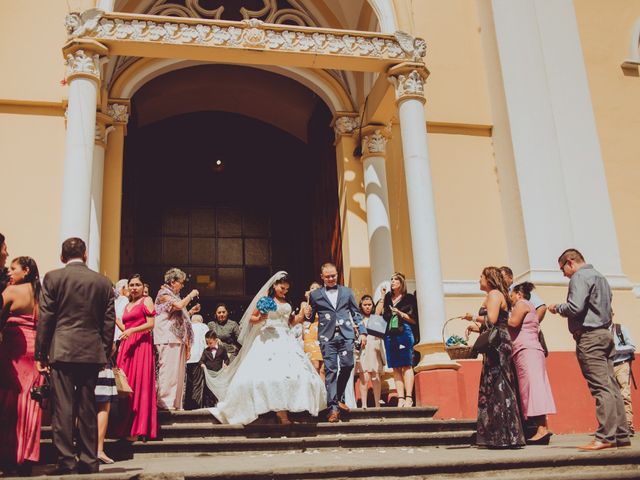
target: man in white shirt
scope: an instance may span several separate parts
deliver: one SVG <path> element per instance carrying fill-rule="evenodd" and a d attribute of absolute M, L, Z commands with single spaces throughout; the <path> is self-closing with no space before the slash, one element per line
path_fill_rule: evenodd
<path fill-rule="evenodd" d="M 116 295 L 115 306 L 116 322 L 117 328 L 115 328 L 114 341 L 118 341 L 120 337 L 123 330 L 121 330 L 120 325 L 123 325 L 122 319 L 126 306 L 129 302 L 128 279 L 121 279 L 116 283 L 115 288 Z"/>

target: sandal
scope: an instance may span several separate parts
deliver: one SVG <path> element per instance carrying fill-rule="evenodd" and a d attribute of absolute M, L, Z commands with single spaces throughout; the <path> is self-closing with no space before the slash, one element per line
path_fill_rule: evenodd
<path fill-rule="evenodd" d="M 405 400 L 403 407 L 408 408 L 413 407 L 413 399 L 411 396 L 407 396 L 406 395 Z"/>
<path fill-rule="evenodd" d="M 405 397 L 398 397 L 397 406 L 399 408 L 401 408 L 405 406 Z"/>

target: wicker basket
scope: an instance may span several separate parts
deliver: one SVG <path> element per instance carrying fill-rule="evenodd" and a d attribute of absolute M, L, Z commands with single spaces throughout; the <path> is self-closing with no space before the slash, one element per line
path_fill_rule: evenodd
<path fill-rule="evenodd" d="M 445 322 L 442 330 L 443 344 L 445 344 L 445 349 L 451 360 L 468 359 L 475 359 L 477 356 L 477 354 L 473 352 L 473 346 L 446 346 L 446 340 L 445 336 L 446 326 L 453 320 L 460 319 L 463 317 L 453 317 Z"/>

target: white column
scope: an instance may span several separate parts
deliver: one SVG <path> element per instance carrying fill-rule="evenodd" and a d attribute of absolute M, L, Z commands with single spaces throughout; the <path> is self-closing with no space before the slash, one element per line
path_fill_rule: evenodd
<path fill-rule="evenodd" d="M 386 170 L 385 164 L 386 158 L 386 146 L 390 132 L 383 126 L 376 126 L 372 125 L 363 128 L 362 151 L 367 217 L 367 225 L 369 244 L 369 253 L 371 269 L 372 292 L 375 300 L 379 298 L 382 285 L 389 282 L 390 278 L 394 271 L 393 253 L 391 231 Z"/>
<path fill-rule="evenodd" d="M 103 122 L 99 120 L 96 124 L 95 131 L 95 141 L 93 155 L 93 160 L 91 190 L 90 227 L 88 250 L 88 264 L 91 269 L 100 272 L 100 259 L 101 237 L 103 184 L 105 151 L 108 131 Z"/>
<path fill-rule="evenodd" d="M 105 12 L 110 13 L 108 12 L 113 12 L 115 0 L 98 0 L 96 6 L 99 9 Z"/>
<path fill-rule="evenodd" d="M 426 122 L 424 107 L 424 85 L 428 72 L 423 64 L 403 64 L 392 68 L 389 73 L 390 80 L 395 86 L 398 107 L 402 141 L 415 275 L 421 343 L 415 347 L 423 356 L 416 371 L 440 368 L 460 368 L 457 363 L 451 361 L 444 351 L 442 336 L 442 329 L 445 319 L 445 308 L 435 207 L 427 141 Z"/>
<path fill-rule="evenodd" d="M 528 270 L 523 277 L 540 284 L 555 284 L 565 282 L 557 267 L 557 258 L 564 249 L 574 247 L 582 251 L 586 258 L 608 277 L 613 286 L 631 288 L 622 271 L 616 232 L 592 104 L 576 18 L 572 0 L 491 0 L 500 71 L 504 85 L 504 100 L 513 149 L 515 169 L 522 212 L 524 232 L 513 232 L 527 241 L 522 244 L 528 255 Z"/>
<path fill-rule="evenodd" d="M 92 172 L 97 100 L 100 78 L 99 52 L 82 49 L 75 49 L 76 45 L 66 52 L 67 80 L 69 85 L 64 164 L 62 205 L 60 235 L 61 240 L 71 237 L 79 237 L 87 242 L 89 238 Z M 102 47 L 100 53 L 106 53 L 106 48 Z"/>

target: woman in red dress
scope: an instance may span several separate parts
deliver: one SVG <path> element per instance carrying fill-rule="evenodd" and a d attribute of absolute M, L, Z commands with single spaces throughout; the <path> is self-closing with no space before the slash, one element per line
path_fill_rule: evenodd
<path fill-rule="evenodd" d="M 149 297 L 143 295 L 143 282 L 139 274 L 135 274 L 129 280 L 130 303 L 125 307 L 122 319 L 124 330 L 121 335 L 121 339 L 116 365 L 123 370 L 133 391 L 132 395 L 120 401 L 119 407 L 124 414 L 118 429 L 121 436 L 126 436 L 131 440 L 142 438 L 143 440 L 155 438 L 157 434 L 157 420 L 155 366 L 151 333 L 153 329 L 155 318 L 154 303 Z"/>
<path fill-rule="evenodd" d="M 42 378 L 35 367 L 34 353 L 37 319 L 37 307 L 41 286 L 36 262 L 31 257 L 17 257 L 10 265 L 10 285 L 2 292 L 3 307 L 0 320 L 0 325 L 4 325 L 0 342 L 0 410 L 2 417 L 0 424 L 0 463 L 5 471 L 15 469 L 24 474 L 29 474 L 33 462 L 39 461 L 40 453 L 41 405 L 30 398 L 30 389 L 40 384 Z"/>

